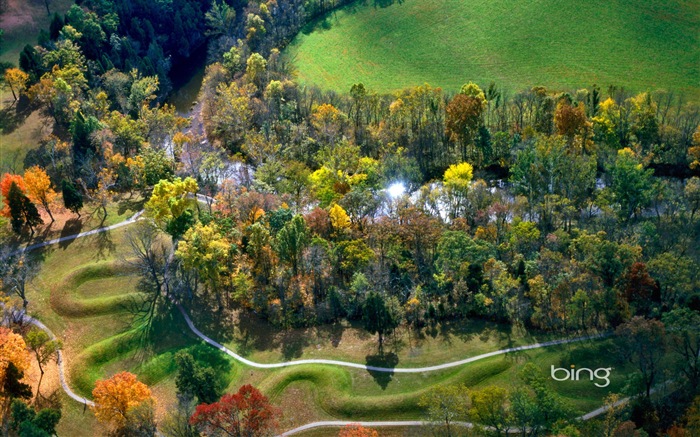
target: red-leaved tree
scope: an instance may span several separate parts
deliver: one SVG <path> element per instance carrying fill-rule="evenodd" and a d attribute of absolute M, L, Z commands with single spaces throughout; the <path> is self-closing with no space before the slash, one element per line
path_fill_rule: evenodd
<path fill-rule="evenodd" d="M 219 402 L 198 405 L 189 422 L 196 427 L 204 436 L 259 437 L 273 435 L 277 426 L 277 420 L 281 413 L 278 409 L 271 405 L 267 397 L 254 387 L 250 385 L 244 385 L 234 394 L 226 394 L 222 396 Z"/>

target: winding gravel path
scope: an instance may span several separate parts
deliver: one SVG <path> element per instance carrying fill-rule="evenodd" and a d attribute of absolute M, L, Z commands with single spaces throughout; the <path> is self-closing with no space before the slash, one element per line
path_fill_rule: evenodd
<path fill-rule="evenodd" d="M 35 249 L 76 239 L 109 231 L 132 224 L 139 220 L 144 211 L 145 210 L 141 210 L 128 219 L 122 222 L 109 226 L 97 228 L 92 230 L 76 234 L 58 238 L 35 244 L 24 247 L 11 253 L 13 255 L 30 251 Z"/>
<path fill-rule="evenodd" d="M 499 350 L 456 361 L 425 367 L 397 367 L 393 368 L 373 366 L 363 364 L 344 361 L 324 359 L 309 359 L 297 360 L 274 363 L 259 363 L 245 358 L 222 345 L 199 331 L 182 306 L 178 304 L 179 309 L 191 331 L 204 341 L 242 363 L 255 368 L 268 369 L 310 364 L 319 364 L 340 366 L 376 372 L 395 373 L 421 373 L 438 371 L 460 366 L 491 357 L 508 353 L 559 345 L 605 337 L 611 334 L 602 334 L 555 340 L 527 345 L 512 347 Z"/>

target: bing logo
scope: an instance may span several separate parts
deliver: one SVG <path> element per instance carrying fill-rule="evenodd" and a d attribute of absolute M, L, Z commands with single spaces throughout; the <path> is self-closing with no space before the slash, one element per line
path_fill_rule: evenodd
<path fill-rule="evenodd" d="M 591 381 L 597 380 L 599 382 L 594 382 L 594 385 L 601 388 L 607 387 L 610 383 L 609 379 L 612 368 L 600 368 L 596 369 L 582 368 L 577 369 L 572 364 L 570 369 L 562 368 L 555 368 L 553 364 L 551 367 L 551 378 L 557 381 L 568 381 L 566 380 L 577 381 L 587 379 Z M 604 380 L 604 384 L 600 382 Z"/>

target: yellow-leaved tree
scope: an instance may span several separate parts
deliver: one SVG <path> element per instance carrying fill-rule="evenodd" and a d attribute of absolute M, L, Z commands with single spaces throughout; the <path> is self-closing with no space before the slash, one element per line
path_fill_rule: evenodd
<path fill-rule="evenodd" d="M 460 217 L 464 211 L 466 204 L 467 196 L 473 176 L 473 166 L 466 161 L 461 163 L 452 165 L 444 172 L 443 180 L 445 191 L 446 204 L 448 205 L 450 219 L 454 219 Z"/>
<path fill-rule="evenodd" d="M 17 68 L 10 68 L 5 71 L 4 77 L 6 82 L 10 88 L 13 95 L 14 101 L 18 100 L 19 96 L 26 88 L 29 79 L 29 75 L 23 71 Z"/>
<path fill-rule="evenodd" d="M 13 332 L 9 329 L 4 327 L 0 327 L 0 387 L 6 387 L 6 378 L 10 379 L 14 378 L 21 379 L 23 374 L 29 367 L 30 363 L 30 359 L 26 344 L 22 336 Z M 0 396 L 0 418 L 5 426 L 8 422 L 10 411 L 9 405 L 12 399 L 11 395 L 4 397 L 1 393 Z M 17 395 L 17 389 L 23 392 L 22 397 L 31 397 L 31 389 L 27 386 L 23 384 L 14 384 L 15 395 Z M 14 369 L 7 370 L 12 365 Z M 5 390 L 0 390 L 0 393 L 5 392 Z"/>
<path fill-rule="evenodd" d="M 32 202 L 40 204 L 46 211 L 53 222 L 55 221 L 50 208 L 51 205 L 55 200 L 57 196 L 56 192 L 52 188 L 50 179 L 46 172 L 41 167 L 33 166 L 25 171 L 24 175 L 24 179 L 27 195 Z"/>
<path fill-rule="evenodd" d="M 195 196 L 199 188 L 196 180 L 190 177 L 184 179 L 176 178 L 172 181 L 166 180 L 162 180 L 155 185 L 150 199 L 146 204 L 146 210 L 153 218 L 158 226 L 170 234 L 174 239 L 178 239 L 194 222 L 194 216 L 192 211 L 196 206 L 196 200 Z"/>
<path fill-rule="evenodd" d="M 333 229 L 337 234 L 342 233 L 346 229 L 350 227 L 351 223 L 350 219 L 347 213 L 344 208 L 337 204 L 333 204 L 329 210 L 329 215 L 331 223 Z"/>

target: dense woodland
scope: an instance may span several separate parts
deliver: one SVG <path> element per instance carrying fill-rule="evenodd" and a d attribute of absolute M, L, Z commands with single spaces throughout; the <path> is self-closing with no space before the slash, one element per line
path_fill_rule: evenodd
<path fill-rule="evenodd" d="M 400 324 L 418 330 L 439 324 L 477 318 L 562 334 L 618 330 L 627 343 L 654 342 L 653 358 L 629 357 L 640 368 L 638 391 L 647 391 L 661 381 L 660 358 L 667 351 L 685 388 L 673 394 L 677 408 L 646 404 L 637 423 L 653 436 L 671 427 L 690 401 L 700 381 L 697 351 L 700 321 L 700 106 L 671 91 L 631 92 L 615 85 L 560 92 L 538 87 L 516 92 L 490 84 L 466 83 L 461 90 L 445 90 L 424 85 L 381 96 L 358 84 L 342 95 L 295 83 L 292 65 L 279 51 L 307 23 L 338 5 L 326 1 L 208 2 L 193 0 L 84 0 L 53 20 L 49 31 L 22 51 L 18 68 L 6 69 L 5 80 L 17 99 L 27 99 L 55 122 L 54 132 L 26 156 L 25 171 L 8 172 L 2 179 L 3 211 L 17 234 L 32 233 L 58 199 L 77 215 L 88 200 L 104 210 L 117 192 L 144 196 L 152 225 L 140 225 L 130 234 L 134 263 L 141 273 L 146 326 L 176 300 L 191 308 L 204 307 L 224 318 L 236 312 L 251 312 L 282 328 L 351 321 L 378 335 L 380 351 L 386 337 Z M 197 107 L 188 120 L 161 103 L 171 90 L 171 71 L 207 46 L 209 62 Z M 4 277 L 15 278 L 19 269 L 9 269 Z"/>

